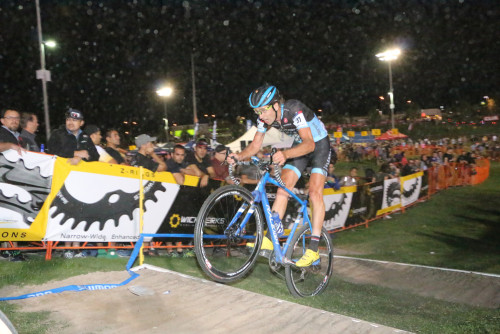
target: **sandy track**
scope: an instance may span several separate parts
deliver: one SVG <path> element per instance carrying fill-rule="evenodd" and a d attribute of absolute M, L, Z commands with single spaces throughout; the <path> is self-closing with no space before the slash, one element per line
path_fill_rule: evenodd
<path fill-rule="evenodd" d="M 69 326 L 53 331 L 59 333 L 98 333 L 103 334 L 120 333 L 228 333 L 235 332 L 243 334 L 272 333 L 404 333 L 404 331 L 293 303 L 169 271 L 163 272 L 147 269 L 141 269 L 139 277 L 127 285 L 110 290 L 74 292 L 66 292 L 12 302 L 22 306 L 23 311 L 52 311 L 51 318 Z M 13 291 L 11 286 L 0 290 L 0 295 L 4 295 L 10 290 L 9 295 L 17 295 L 74 284 L 111 283 L 121 282 L 130 276 L 124 272 L 101 272 L 73 277 L 62 281 L 52 282 L 39 286 L 27 286 Z M 127 289 L 131 286 L 146 287 L 154 291 L 154 295 L 142 296 L 134 295 Z"/>
<path fill-rule="evenodd" d="M 56 333 L 98 333 L 102 334 L 121 333 L 220 333 L 237 332 L 242 334 L 252 333 L 400 333 L 404 331 L 269 297 L 154 267 L 138 270 L 141 276 L 127 285 L 110 290 L 74 292 L 66 292 L 12 302 L 21 306 L 23 311 L 51 311 L 51 318 L 60 324 L 68 324 L 56 329 Z M 407 291 L 420 295 L 458 303 L 497 309 L 500 305 L 500 275 L 492 275 L 379 261 L 365 260 L 336 255 L 333 275 L 357 284 L 370 284 Z M 52 281 L 39 286 L 7 287 L 0 290 L 0 296 L 15 296 L 69 285 L 119 283 L 128 278 L 129 274 L 125 271 L 100 272 L 77 276 L 61 281 Z M 147 287 L 154 295 L 136 296 L 128 290 L 132 286 Z M 309 319 L 308 323 L 296 319 Z"/>

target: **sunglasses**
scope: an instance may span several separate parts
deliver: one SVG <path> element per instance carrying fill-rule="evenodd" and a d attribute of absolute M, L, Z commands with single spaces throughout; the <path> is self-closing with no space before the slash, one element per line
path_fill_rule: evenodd
<path fill-rule="evenodd" d="M 268 106 L 261 107 L 259 108 L 255 108 L 253 109 L 254 111 L 257 115 L 261 115 L 272 107 L 272 105 L 268 105 Z"/>

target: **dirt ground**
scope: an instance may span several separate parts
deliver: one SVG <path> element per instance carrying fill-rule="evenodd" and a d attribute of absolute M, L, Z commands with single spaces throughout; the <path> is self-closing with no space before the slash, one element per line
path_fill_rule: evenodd
<path fill-rule="evenodd" d="M 102 334 L 121 333 L 227 333 L 231 332 L 250 333 L 405 333 L 400 330 L 269 297 L 162 269 L 147 266 L 137 271 L 141 276 L 126 285 L 110 290 L 73 292 L 66 292 L 12 302 L 21 306 L 23 311 L 51 311 L 51 319 L 62 325 L 51 332 L 64 333 L 98 333 Z M 376 261 L 369 261 L 337 256 L 335 260 L 335 275 L 354 283 L 372 284 L 410 291 L 417 294 L 459 303 L 495 308 L 500 307 L 500 276 L 488 275 Z M 125 271 L 101 272 L 73 277 L 62 281 L 53 281 L 39 286 L 7 287 L 0 290 L 0 296 L 13 296 L 75 284 L 120 283 L 130 275 Z M 145 288 L 152 294 L 139 296 L 130 291 L 131 286 Z M 307 323 L 297 319 L 308 319 Z"/>

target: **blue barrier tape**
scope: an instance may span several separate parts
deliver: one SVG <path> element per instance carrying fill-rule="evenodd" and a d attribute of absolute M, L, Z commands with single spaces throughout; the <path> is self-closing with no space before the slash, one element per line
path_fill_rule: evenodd
<path fill-rule="evenodd" d="M 41 296 L 68 291 L 81 291 L 104 290 L 111 289 L 128 284 L 131 281 L 140 276 L 140 275 L 132 271 L 130 271 L 141 249 L 145 237 L 176 237 L 193 238 L 195 234 L 141 234 L 135 246 L 128 262 L 127 261 L 126 269 L 129 273 L 132 276 L 118 284 L 102 284 L 80 285 L 72 285 L 33 293 L 10 297 L 0 297 L 0 301 L 17 300 Z"/>
<path fill-rule="evenodd" d="M 17 300 L 25 299 L 29 298 L 42 296 L 56 293 L 60 293 L 66 291 L 81 291 L 104 290 L 111 289 L 128 284 L 131 281 L 140 276 L 140 275 L 130 270 L 137 257 L 143 242 L 144 237 L 141 233 L 141 235 L 135 246 L 133 251 L 127 264 L 126 269 L 129 273 L 132 276 L 122 282 L 118 284 L 102 284 L 80 285 L 72 285 L 31 293 L 18 296 L 8 297 L 0 297 L 0 301 Z M 145 236 L 160 236 L 155 234 L 148 234 Z"/>

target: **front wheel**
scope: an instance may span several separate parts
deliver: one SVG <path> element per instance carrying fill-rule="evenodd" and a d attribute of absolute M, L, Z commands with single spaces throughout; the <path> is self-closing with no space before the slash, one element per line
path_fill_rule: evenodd
<path fill-rule="evenodd" d="M 232 282 L 245 276 L 251 269 L 256 261 L 263 237 L 263 223 L 265 218 L 259 206 L 252 206 L 253 196 L 247 189 L 232 185 L 220 188 L 213 192 L 205 201 L 196 219 L 194 238 L 195 251 L 198 262 L 203 271 L 213 280 L 222 283 Z M 255 247 L 246 247 L 248 242 L 255 243 Z"/>
<path fill-rule="evenodd" d="M 314 296 L 322 292 L 327 286 L 332 274 L 333 264 L 333 243 L 327 231 L 323 228 L 321 234 L 318 251 L 319 249 L 320 258 L 317 262 L 308 267 L 303 268 L 299 268 L 293 265 L 287 265 L 285 268 L 285 277 L 287 286 L 291 294 L 297 297 L 309 297 Z M 286 253 L 286 257 L 294 262 L 300 259 L 308 248 L 311 237 L 310 227 L 306 225 L 296 231 L 292 239 L 289 247 Z"/>

